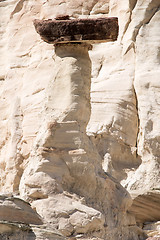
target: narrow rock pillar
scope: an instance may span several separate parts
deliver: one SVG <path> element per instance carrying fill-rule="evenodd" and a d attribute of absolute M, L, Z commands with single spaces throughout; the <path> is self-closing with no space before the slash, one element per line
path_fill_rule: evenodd
<path fill-rule="evenodd" d="M 69 192 L 74 192 L 89 199 L 94 198 L 97 187 L 97 175 L 102 172 L 101 163 L 98 154 L 91 143 L 86 134 L 86 126 L 90 117 L 90 94 L 91 72 L 91 62 L 87 51 L 92 48 L 91 44 L 96 43 L 116 40 L 118 35 L 118 18 L 82 19 L 69 19 L 69 17 L 51 20 L 35 20 L 34 23 L 36 30 L 40 35 L 43 40 L 55 46 L 55 67 L 53 73 L 53 79 L 50 83 L 47 91 L 46 112 L 46 120 L 43 121 L 49 125 L 43 128 L 37 139 L 37 146 L 34 156 L 38 153 L 37 160 L 41 155 L 41 160 L 38 160 L 36 172 L 43 172 L 58 184 L 58 189 L 65 190 Z M 56 191 L 52 186 L 52 192 Z M 36 195 L 30 194 L 32 197 Z M 43 193 L 41 197 L 43 198 Z"/>
<path fill-rule="evenodd" d="M 55 66 L 53 75 L 53 79 L 48 86 L 46 108 L 48 109 L 47 120 L 49 124 L 47 134 L 43 136 L 42 143 L 40 139 L 40 145 L 44 149 L 50 149 L 51 152 L 45 151 L 41 152 L 45 159 L 50 159 L 50 167 L 52 176 L 63 189 L 69 191 L 73 191 L 84 196 L 93 194 L 93 191 L 96 187 L 96 178 L 93 159 L 88 151 L 95 152 L 89 148 L 91 147 L 88 139 L 86 135 L 86 129 L 90 116 L 90 95 L 91 73 L 91 62 L 89 57 L 88 50 L 91 49 L 91 45 L 87 43 L 64 43 L 64 44 L 55 44 L 55 57 L 54 55 Z M 43 165 L 43 169 L 45 172 L 45 162 Z M 62 163 L 66 164 L 64 167 Z"/>
<path fill-rule="evenodd" d="M 60 121 L 71 122 L 77 122 L 81 130 L 85 131 L 86 125 L 88 122 L 90 115 L 90 93 L 91 71 L 91 62 L 87 51 L 91 48 L 91 45 L 84 43 L 77 43 L 73 44 L 67 43 L 65 44 L 59 44 L 55 45 L 55 66 L 53 79 L 52 86 L 49 86 L 49 97 L 48 101 L 49 107 L 53 109 L 52 113 L 55 117 L 55 119 L 59 119 Z"/>

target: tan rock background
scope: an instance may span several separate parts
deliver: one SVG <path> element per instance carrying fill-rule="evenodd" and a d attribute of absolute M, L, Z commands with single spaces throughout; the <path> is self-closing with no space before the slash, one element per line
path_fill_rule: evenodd
<path fill-rule="evenodd" d="M 33 226 L 20 228 L 14 218 L 4 219 L 3 213 L 0 218 L 0 229 L 1 239 L 20 239 L 16 236 L 27 239 L 63 239 L 67 238 L 128 240 L 133 239 L 147 239 L 142 230 L 142 226 L 149 236 L 158 236 L 160 215 L 160 177 L 159 161 L 160 151 L 160 90 L 159 80 L 160 72 L 160 4 L 159 0 L 127 0 L 123 1 L 109 0 L 82 0 L 76 1 L 68 0 L 27 0 L 1 0 L 0 5 L 0 152 L 0 191 L 2 195 L 1 199 L 2 211 L 8 206 L 9 215 L 14 212 L 11 208 L 24 209 L 26 216 L 30 216 L 30 210 L 22 204 L 18 207 L 6 199 L 8 195 L 28 201 L 44 223 L 38 226 L 40 220 Z M 33 19 L 51 19 L 60 14 L 69 14 L 72 18 L 119 17 L 119 36 L 116 42 L 94 45 L 93 50 L 89 52 L 91 63 L 86 51 L 77 47 L 77 54 L 72 53 L 76 51 L 71 48 L 69 54 L 73 54 L 62 61 L 63 55 L 57 56 L 53 46 L 42 41 L 33 26 Z M 84 79 L 80 85 L 79 81 L 80 77 Z M 78 69 L 83 69 L 83 76 Z M 129 194 L 133 197 L 133 204 Z M 22 218 L 21 223 L 26 224 Z"/>

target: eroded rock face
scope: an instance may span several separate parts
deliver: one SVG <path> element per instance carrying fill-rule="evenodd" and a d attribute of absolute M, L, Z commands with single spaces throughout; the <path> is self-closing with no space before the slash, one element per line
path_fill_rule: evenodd
<path fill-rule="evenodd" d="M 94 146 L 86 134 L 86 128 L 90 115 L 90 100 L 91 64 L 88 52 L 89 45 L 83 44 L 63 44 L 55 47 L 55 64 L 53 80 L 49 81 L 44 110 L 45 113 L 42 119 L 42 125 L 37 136 L 28 164 L 24 171 L 19 188 L 22 197 L 28 200 L 33 201 L 32 205 L 38 213 L 50 227 L 57 228 L 65 237 L 76 236 L 80 234 L 85 236 L 105 238 L 107 233 L 110 238 L 112 229 L 117 229 L 116 235 L 124 234 L 134 236 L 134 231 L 130 230 L 130 235 L 125 229 L 123 234 L 121 228 L 126 226 L 120 223 L 123 217 L 127 224 L 135 224 L 134 219 L 130 218 L 126 212 L 131 204 L 131 199 L 127 193 L 118 182 L 113 181 L 103 172 L 101 164 L 101 159 Z M 120 213 L 118 209 L 123 209 L 123 214 Z M 76 198 L 74 200 L 74 194 L 76 194 Z M 112 207 L 116 204 L 116 208 Z M 48 213 L 48 206 L 50 210 Z"/>
<path fill-rule="evenodd" d="M 12 193 L 30 202 L 32 206 L 43 219 L 43 226 L 30 226 L 28 230 L 22 229 L 10 222 L 4 222 L 0 225 L 1 239 L 29 239 L 64 239 L 69 236 L 83 239 L 92 238 L 119 240 L 145 239 L 141 229 L 136 227 L 134 215 L 128 212 L 131 205 L 132 212 L 145 210 L 147 221 L 158 221 L 157 211 L 148 210 L 147 206 L 142 209 L 140 204 L 133 209 L 139 196 L 145 201 L 150 191 L 156 191 L 156 199 L 159 192 L 159 84 L 158 78 L 160 69 L 159 42 L 159 0 L 132 0 L 123 2 L 111 0 L 95 1 L 72 1 L 34 1 L 0 1 L 1 30 L 0 35 L 0 55 L 4 57 L 0 62 L 0 176 L 1 183 L 0 188 L 1 193 Z M 71 45 L 66 56 L 66 49 L 58 48 L 55 53 L 53 46 L 43 42 L 35 31 L 33 24 L 33 19 L 52 19 L 59 15 L 67 15 L 76 18 L 119 17 L 119 34 L 118 41 L 111 43 L 104 43 L 93 46 L 93 50 L 89 54 L 85 47 L 78 47 L 76 53 Z M 135 193 L 133 204 L 127 192 Z M 145 220 L 142 212 L 139 226 L 143 225 Z M 150 203 L 156 208 L 154 196 Z M 158 236 L 158 230 L 148 237 Z M 127 190 L 120 185 L 120 181 Z"/>
<path fill-rule="evenodd" d="M 160 238 L 160 221 L 156 221 L 158 222 L 150 222 L 148 223 L 146 222 L 143 229 L 145 230 L 148 236 L 151 236 L 147 239 L 156 239 Z"/>

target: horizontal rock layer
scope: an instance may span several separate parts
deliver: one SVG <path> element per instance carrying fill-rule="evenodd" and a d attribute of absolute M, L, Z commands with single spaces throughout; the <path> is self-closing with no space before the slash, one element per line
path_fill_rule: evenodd
<path fill-rule="evenodd" d="M 0 196 L 0 221 L 16 222 L 28 224 L 32 224 L 39 225 L 43 223 L 40 217 L 31 207 L 29 203 L 26 202 L 21 199 L 14 197 L 12 197 Z"/>
<path fill-rule="evenodd" d="M 138 196 L 134 198 L 133 196 L 133 203 L 131 208 L 130 211 L 134 213 L 136 217 L 136 221 L 139 222 L 143 223 L 146 222 L 158 221 L 160 218 L 160 196 L 159 191 L 152 191 L 142 194 L 138 194 Z"/>
<path fill-rule="evenodd" d="M 48 43 L 52 43 L 75 42 L 99 42 L 114 41 L 117 39 L 118 33 L 118 18 L 100 18 L 96 19 L 83 19 L 61 20 L 34 20 L 34 23 L 36 30 L 40 35 L 42 39 Z"/>

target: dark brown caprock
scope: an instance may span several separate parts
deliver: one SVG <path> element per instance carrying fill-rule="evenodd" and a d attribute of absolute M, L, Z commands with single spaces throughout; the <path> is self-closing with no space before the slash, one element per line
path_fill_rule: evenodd
<path fill-rule="evenodd" d="M 97 43 L 117 40 L 118 32 L 118 18 L 114 17 L 110 18 L 85 19 L 69 19 L 65 19 L 61 17 L 53 20 L 34 20 L 34 25 L 36 29 L 37 33 L 39 33 L 42 39 L 48 43 L 54 44 L 57 43 L 66 43 L 71 42 L 76 43 L 74 42 L 82 43 L 80 42 L 93 43 Z"/>

